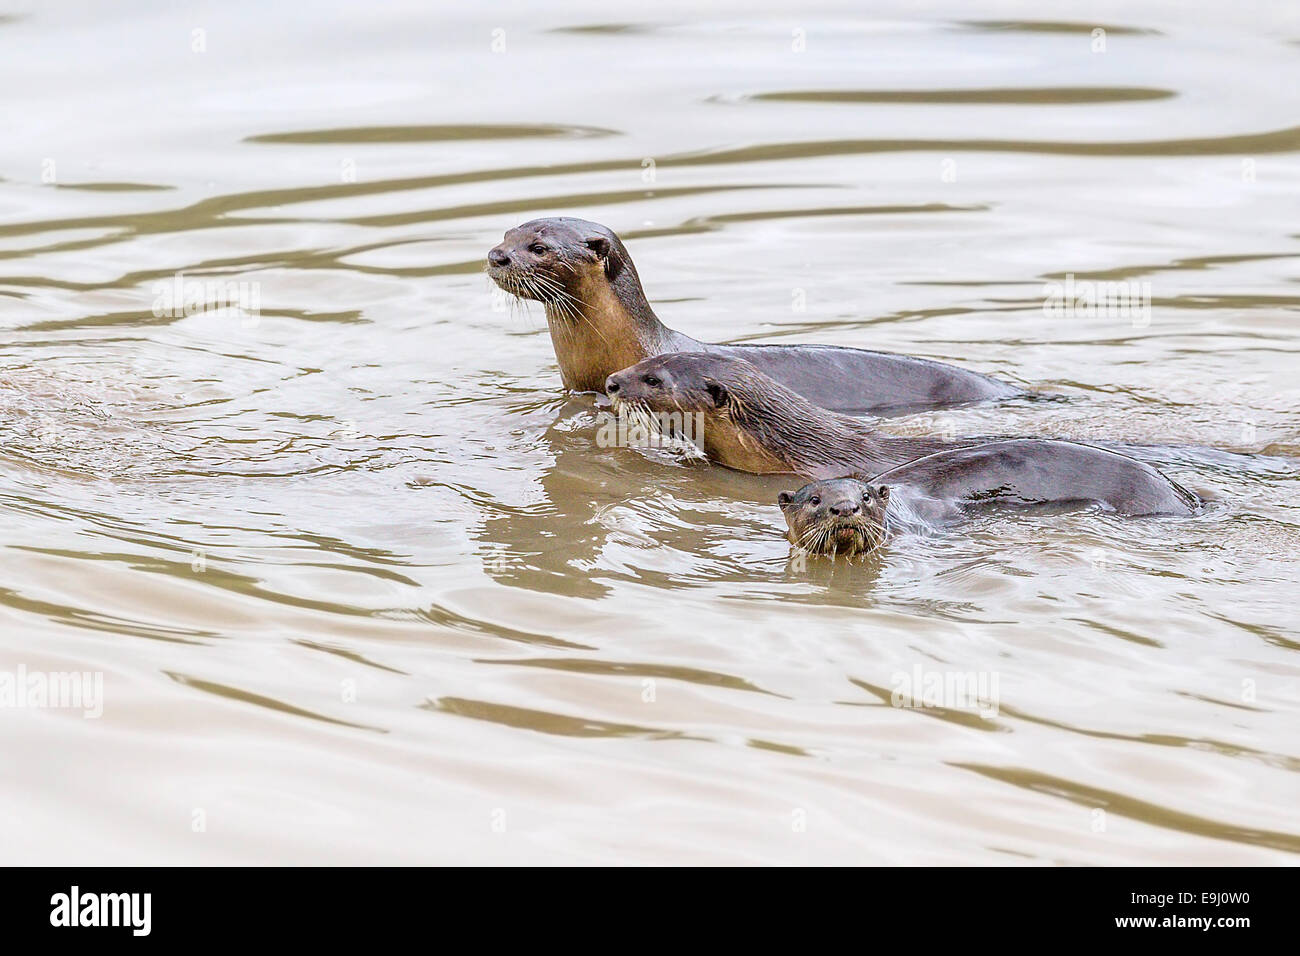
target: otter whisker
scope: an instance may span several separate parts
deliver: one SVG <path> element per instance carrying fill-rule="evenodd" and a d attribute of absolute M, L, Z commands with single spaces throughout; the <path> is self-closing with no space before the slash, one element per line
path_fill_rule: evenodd
<path fill-rule="evenodd" d="M 577 322 L 585 322 L 607 346 L 611 344 L 602 331 L 586 313 L 584 304 L 561 286 L 558 282 L 548 277 L 537 276 L 538 282 L 543 282 L 551 296 L 545 300 L 548 307 L 554 306 L 560 314 Z"/>
<path fill-rule="evenodd" d="M 547 293 L 549 298 L 562 301 L 573 298 L 557 281 L 547 276 L 536 274 L 531 274 L 531 277 L 539 289 L 543 290 Z"/>
<path fill-rule="evenodd" d="M 661 450 L 685 459 L 707 459 L 697 445 L 678 434 L 673 422 L 664 420 L 659 414 L 651 410 L 647 403 L 640 401 L 630 401 L 615 395 L 613 399 L 614 409 L 626 426 L 625 433 L 629 446 Z"/>
<path fill-rule="evenodd" d="M 815 536 L 816 529 L 809 527 L 800 536 L 800 542 L 804 549 L 814 554 L 815 542 L 812 540 Z"/>
<path fill-rule="evenodd" d="M 576 322 L 586 322 L 603 342 L 609 346 L 609 341 L 602 331 L 586 314 L 583 303 L 552 280 L 544 277 L 536 277 L 546 295 L 539 295 L 549 312 L 553 310 L 560 317 Z"/>
<path fill-rule="evenodd" d="M 524 294 L 529 291 L 520 277 L 509 275 L 494 280 L 499 288 L 510 295 L 510 313 L 512 319 L 518 319 L 521 315 L 529 320 L 533 318 L 528 307 L 528 303 L 533 300 Z"/>
<path fill-rule="evenodd" d="M 609 341 L 596 324 L 584 315 L 581 317 L 597 334 L 606 345 L 610 345 Z"/>
<path fill-rule="evenodd" d="M 574 322 L 587 321 L 590 325 L 590 321 L 582 310 L 581 304 L 566 293 L 556 300 L 555 304 L 562 312 L 566 316 Z M 603 341 L 605 336 L 593 325 Z"/>
<path fill-rule="evenodd" d="M 533 273 L 528 277 L 537 289 L 544 290 L 552 297 L 559 290 L 559 286 L 552 280 L 548 277 L 539 274 Z"/>

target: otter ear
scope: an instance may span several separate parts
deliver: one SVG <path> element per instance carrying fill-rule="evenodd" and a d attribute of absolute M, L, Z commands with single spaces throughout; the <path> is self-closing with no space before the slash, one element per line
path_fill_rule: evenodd
<path fill-rule="evenodd" d="M 876 491 L 877 496 L 882 503 L 888 502 L 890 497 L 890 487 L 885 485 L 879 485 Z"/>
<path fill-rule="evenodd" d="M 778 496 L 778 503 L 783 511 L 793 502 L 793 493 L 786 491 L 781 491 Z"/>
<path fill-rule="evenodd" d="M 603 264 L 606 277 L 611 282 L 619 275 L 623 268 L 623 261 L 621 256 L 614 248 L 610 239 L 604 235 L 595 234 L 587 237 L 584 241 L 587 247 L 594 252 Z"/>
<path fill-rule="evenodd" d="M 720 383 L 711 379 L 706 379 L 705 389 L 712 399 L 715 406 L 720 408 L 727 403 L 729 396 L 728 388 Z"/>

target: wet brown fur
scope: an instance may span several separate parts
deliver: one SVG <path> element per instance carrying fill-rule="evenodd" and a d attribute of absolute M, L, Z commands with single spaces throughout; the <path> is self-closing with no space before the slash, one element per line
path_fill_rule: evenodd
<path fill-rule="evenodd" d="M 503 241 L 489 252 L 488 274 L 506 292 L 543 303 L 564 387 L 574 391 L 600 392 L 608 375 L 652 356 L 682 352 L 702 352 L 747 359 L 772 378 L 823 407 L 848 411 L 898 409 L 969 402 L 1020 394 L 1017 388 L 972 371 L 925 359 L 829 345 L 718 345 L 703 343 L 663 325 L 650 306 L 630 254 L 614 232 L 601 224 L 565 217 L 529 221 L 506 232 Z"/>
<path fill-rule="evenodd" d="M 882 434 L 864 421 L 821 408 L 769 378 L 747 361 L 705 353 L 678 353 L 653 357 L 609 377 L 605 389 L 614 383 L 614 404 L 638 402 L 651 412 L 701 412 L 704 416 L 703 451 L 711 460 L 738 470 L 761 474 L 789 473 L 817 479 L 839 477 L 851 472 L 874 473 L 935 452 L 975 444 L 975 440 L 952 442 L 931 438 L 907 438 Z M 647 375 L 663 382 L 658 389 L 645 384 Z"/>

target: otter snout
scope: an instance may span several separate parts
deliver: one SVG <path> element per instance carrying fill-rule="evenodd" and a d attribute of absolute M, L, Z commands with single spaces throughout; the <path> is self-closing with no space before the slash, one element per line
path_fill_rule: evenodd
<path fill-rule="evenodd" d="M 500 244 L 490 250 L 488 254 L 488 261 L 491 266 L 502 268 L 508 266 L 511 260 L 509 255 Z"/>
<path fill-rule="evenodd" d="M 663 366 L 664 356 L 656 356 L 642 361 L 607 376 L 604 385 L 605 394 L 612 398 L 616 395 L 625 401 L 649 403 L 653 407 L 661 405 L 672 388 L 672 382 L 668 372 Z M 680 406 L 677 411 L 687 411 Z"/>
<path fill-rule="evenodd" d="M 829 505 L 828 508 L 831 514 L 838 516 L 845 517 L 857 514 L 861 511 L 860 505 L 855 501 L 848 501 Z"/>

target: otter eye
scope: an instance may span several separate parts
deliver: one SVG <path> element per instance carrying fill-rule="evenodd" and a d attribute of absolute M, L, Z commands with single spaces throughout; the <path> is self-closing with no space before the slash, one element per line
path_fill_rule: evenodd
<path fill-rule="evenodd" d="M 871 497 L 870 492 L 864 492 L 862 496 L 864 502 L 870 502 Z"/>
<path fill-rule="evenodd" d="M 643 379 L 645 384 L 651 387 L 660 387 L 662 383 L 658 377 L 651 375 L 646 375 Z"/>
<path fill-rule="evenodd" d="M 539 243 L 534 243 L 529 247 L 529 251 L 536 255 L 544 255 L 547 251 L 545 246 Z"/>
<path fill-rule="evenodd" d="M 818 506 L 821 504 L 821 500 L 819 496 L 812 496 L 810 500 L 810 504 L 814 506 Z"/>

